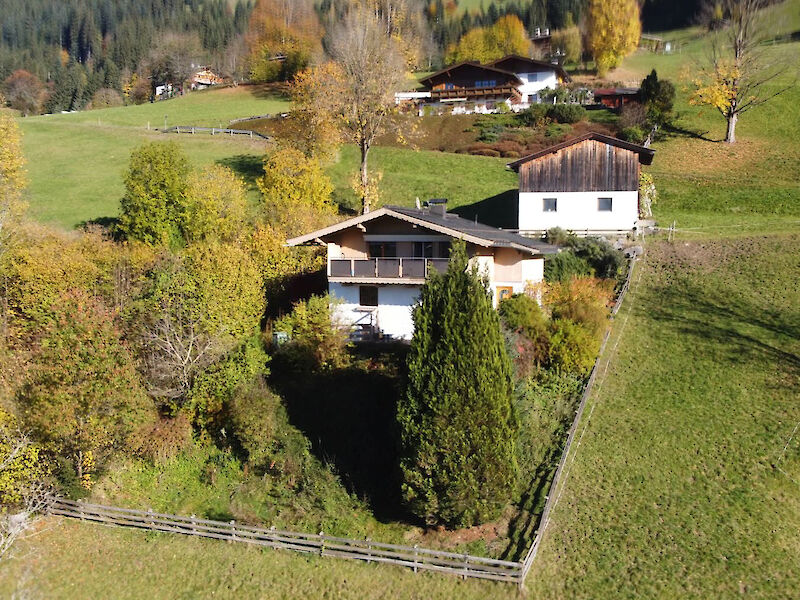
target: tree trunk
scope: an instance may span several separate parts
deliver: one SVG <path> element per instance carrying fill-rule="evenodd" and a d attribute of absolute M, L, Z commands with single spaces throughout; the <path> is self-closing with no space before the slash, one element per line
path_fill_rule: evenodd
<path fill-rule="evenodd" d="M 735 133 L 735 129 L 738 118 L 738 113 L 734 112 L 735 113 L 730 113 L 727 117 L 727 131 L 725 141 L 727 143 L 731 143 L 731 144 L 736 142 Z"/>
<path fill-rule="evenodd" d="M 371 199 L 369 195 L 368 162 L 369 145 L 364 142 L 362 142 L 360 146 L 361 154 L 361 162 L 360 173 L 361 183 L 362 205 L 362 214 L 367 214 L 371 208 Z"/>

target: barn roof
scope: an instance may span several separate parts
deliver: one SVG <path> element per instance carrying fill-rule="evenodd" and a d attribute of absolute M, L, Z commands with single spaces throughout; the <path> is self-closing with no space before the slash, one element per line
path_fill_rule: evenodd
<path fill-rule="evenodd" d="M 592 140 L 596 141 L 635 152 L 639 155 L 640 164 L 651 165 L 654 156 L 655 150 L 647 147 L 595 132 L 590 132 L 583 135 L 565 141 L 519 159 L 508 164 L 507 167 L 517 172 L 520 166 L 530 161 L 538 159 L 548 155 L 553 154 L 563 149 L 588 140 Z"/>
<path fill-rule="evenodd" d="M 287 246 L 297 246 L 312 243 L 322 243 L 324 238 L 338 232 L 384 216 L 392 217 L 440 233 L 484 247 L 504 247 L 516 249 L 532 255 L 553 254 L 558 252 L 558 247 L 505 230 L 500 229 L 460 217 L 452 213 L 437 213 L 428 208 L 415 209 L 396 206 L 385 206 L 369 213 L 355 217 L 325 228 L 287 240 Z"/>

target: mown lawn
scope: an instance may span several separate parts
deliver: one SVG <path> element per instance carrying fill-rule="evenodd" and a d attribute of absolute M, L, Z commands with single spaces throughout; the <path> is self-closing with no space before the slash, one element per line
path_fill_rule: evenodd
<path fill-rule="evenodd" d="M 604 368 L 580 428 L 582 435 L 569 462 L 568 475 L 530 580 L 534 597 L 561 598 L 721 597 L 796 598 L 800 579 L 800 447 L 795 441 L 782 453 L 800 417 L 800 257 L 800 234 L 780 236 L 651 244 L 615 328 Z"/>

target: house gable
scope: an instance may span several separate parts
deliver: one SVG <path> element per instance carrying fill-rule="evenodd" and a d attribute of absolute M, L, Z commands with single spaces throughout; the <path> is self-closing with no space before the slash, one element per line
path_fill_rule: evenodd
<path fill-rule="evenodd" d="M 510 85 L 515 86 L 522 83 L 516 75 L 507 71 L 488 65 L 484 65 L 474 62 L 462 62 L 442 70 L 420 81 L 427 88 L 434 91 L 448 89 L 467 89 L 478 88 L 501 87 Z"/>
<path fill-rule="evenodd" d="M 571 80 L 569 76 L 563 68 L 559 66 L 518 55 L 509 55 L 487 64 L 502 70 L 517 74 L 522 73 L 526 73 L 555 72 L 559 81 L 563 82 L 567 82 Z"/>

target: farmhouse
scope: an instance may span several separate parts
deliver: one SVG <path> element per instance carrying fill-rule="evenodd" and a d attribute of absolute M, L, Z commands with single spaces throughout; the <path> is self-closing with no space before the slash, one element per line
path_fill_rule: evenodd
<path fill-rule="evenodd" d="M 651 165 L 655 150 L 598 133 L 590 132 L 512 162 L 507 166 L 519 173 L 518 228 L 522 235 L 540 235 L 551 228 L 558 227 L 580 234 L 616 234 L 630 231 L 635 228 L 640 215 L 639 196 L 640 165 Z"/>
<path fill-rule="evenodd" d="M 503 104 L 513 111 L 522 110 L 541 101 L 541 93 L 545 88 L 554 89 L 570 78 L 560 66 L 516 55 L 509 55 L 487 64 L 468 61 L 452 65 L 421 80 L 424 90 L 396 93 L 396 102 L 401 105 L 414 106 L 420 114 L 431 111 L 441 113 L 448 112 L 454 114 L 493 113 Z"/>
<path fill-rule="evenodd" d="M 435 270 L 443 271 L 447 266 L 451 242 L 456 239 L 465 240 L 470 260 L 487 278 L 495 306 L 502 298 L 524 291 L 527 284 L 542 282 L 544 255 L 557 252 L 556 247 L 509 232 L 464 219 L 446 211 L 446 200 L 431 200 L 426 206 L 416 209 L 388 206 L 323 229 L 288 240 L 288 246 L 316 244 L 327 246 L 327 273 L 329 293 L 342 302 L 336 309 L 338 318 L 354 329 L 354 335 L 370 336 L 378 334 L 396 339 L 409 339 L 413 333 L 411 310 L 427 277 Z"/>
<path fill-rule="evenodd" d="M 641 102 L 641 93 L 640 88 L 599 88 L 594 90 L 593 95 L 596 102 L 606 107 L 617 111 L 621 111 L 622 107 L 628 104 Z"/>

